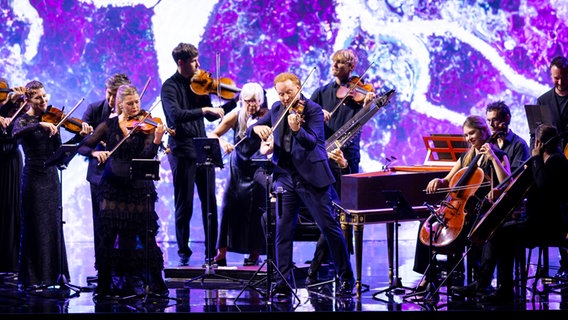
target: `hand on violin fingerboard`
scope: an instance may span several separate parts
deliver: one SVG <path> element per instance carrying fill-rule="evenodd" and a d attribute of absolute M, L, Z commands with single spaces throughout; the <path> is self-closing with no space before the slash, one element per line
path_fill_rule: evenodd
<path fill-rule="evenodd" d="M 208 115 L 207 114 L 216 116 L 217 118 L 221 118 L 224 116 L 224 112 L 223 108 L 205 107 L 203 107 L 202 110 L 204 115 Z"/>
<path fill-rule="evenodd" d="M 293 132 L 298 132 L 300 129 L 301 125 L 302 121 L 303 123 L 301 115 L 292 113 L 288 115 L 288 123 L 290 127 Z"/>
<path fill-rule="evenodd" d="M 92 133 L 94 130 L 92 126 L 85 122 L 82 122 L 81 125 L 81 132 L 80 130 L 79 134 L 84 137 Z"/>

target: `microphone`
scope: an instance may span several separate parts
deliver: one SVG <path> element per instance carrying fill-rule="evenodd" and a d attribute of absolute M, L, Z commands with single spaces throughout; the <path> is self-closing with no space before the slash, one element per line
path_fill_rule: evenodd
<path fill-rule="evenodd" d="M 439 223 L 445 228 L 447 228 L 447 225 L 443 219 L 439 216 L 438 215 L 434 207 L 428 203 L 426 202 L 424 202 L 424 207 L 425 205 L 430 212 L 430 215 L 435 217 L 438 222 Z"/>

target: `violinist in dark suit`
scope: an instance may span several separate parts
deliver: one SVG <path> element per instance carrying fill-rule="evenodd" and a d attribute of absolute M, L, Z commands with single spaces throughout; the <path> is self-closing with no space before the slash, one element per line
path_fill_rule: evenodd
<path fill-rule="evenodd" d="M 274 104 L 269 112 L 247 130 L 247 138 L 267 140 L 272 134 L 274 141 L 272 161 L 276 166 L 273 173 L 273 189 L 282 192 L 282 212 L 277 212 L 275 245 L 276 243 L 276 262 L 285 279 L 279 279 L 273 293 L 278 298 L 288 298 L 292 293 L 288 282 L 293 266 L 293 237 L 299 206 L 304 204 L 313 217 L 320 230 L 327 238 L 337 274 L 341 282 L 337 295 L 351 297 L 354 283 L 354 277 L 346 242 L 338 222 L 334 217 L 332 210 L 330 191 L 335 180 L 331 171 L 324 144 L 324 120 L 321 106 L 303 96 L 300 91 L 301 85 L 298 77 L 290 73 L 280 73 L 274 80 L 275 88 L 280 100 Z"/>

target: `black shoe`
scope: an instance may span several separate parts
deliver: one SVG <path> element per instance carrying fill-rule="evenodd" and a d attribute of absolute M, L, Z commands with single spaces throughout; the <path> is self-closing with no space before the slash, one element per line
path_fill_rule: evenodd
<path fill-rule="evenodd" d="M 243 266 L 257 266 L 259 265 L 261 261 L 260 257 L 256 258 L 258 259 L 254 259 L 246 258 L 244 259 Z"/>
<path fill-rule="evenodd" d="M 284 283 L 280 283 L 275 286 L 275 287 L 272 293 L 272 296 L 277 299 L 282 301 L 283 300 L 290 300 L 292 296 L 292 292 L 291 288 Z"/>
<path fill-rule="evenodd" d="M 213 264 L 215 264 L 219 267 L 225 267 L 227 266 L 227 262 L 226 258 L 222 258 L 224 259 L 214 260 L 213 259 Z"/>
<path fill-rule="evenodd" d="M 512 288 L 508 288 L 508 289 L 500 287 L 493 293 L 481 296 L 480 302 L 495 305 L 508 305 L 513 303 L 515 299 L 514 291 Z"/>
<path fill-rule="evenodd" d="M 181 256 L 179 261 L 178 266 L 188 266 L 189 261 L 189 257 L 185 256 Z"/>
<path fill-rule="evenodd" d="M 353 296 L 353 292 L 354 280 L 352 279 L 348 280 L 345 280 L 341 281 L 341 284 L 338 291 L 336 295 L 342 297 L 349 297 Z"/>
<path fill-rule="evenodd" d="M 495 290 L 490 286 L 482 286 L 477 282 L 473 282 L 465 286 L 454 286 L 450 287 L 451 294 L 461 296 L 470 297 L 481 296 L 490 294 Z"/>

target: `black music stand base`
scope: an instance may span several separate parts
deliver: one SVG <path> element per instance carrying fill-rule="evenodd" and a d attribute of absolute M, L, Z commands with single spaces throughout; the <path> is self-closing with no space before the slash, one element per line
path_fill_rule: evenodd
<path fill-rule="evenodd" d="M 395 271 L 392 283 L 390 286 L 373 294 L 372 297 L 376 300 L 388 303 L 402 303 L 407 290 L 413 292 L 415 291 L 415 288 L 407 287 L 403 286 L 401 277 L 399 277 L 399 250 L 398 246 L 399 224 L 399 216 L 403 214 L 407 216 L 416 216 L 412 209 L 412 208 L 399 190 L 384 190 L 382 191 L 387 201 L 387 205 L 391 206 L 393 209 L 395 219 L 394 223 L 395 263 Z M 389 299 L 388 301 L 380 298 L 378 296 L 384 293 Z"/>

